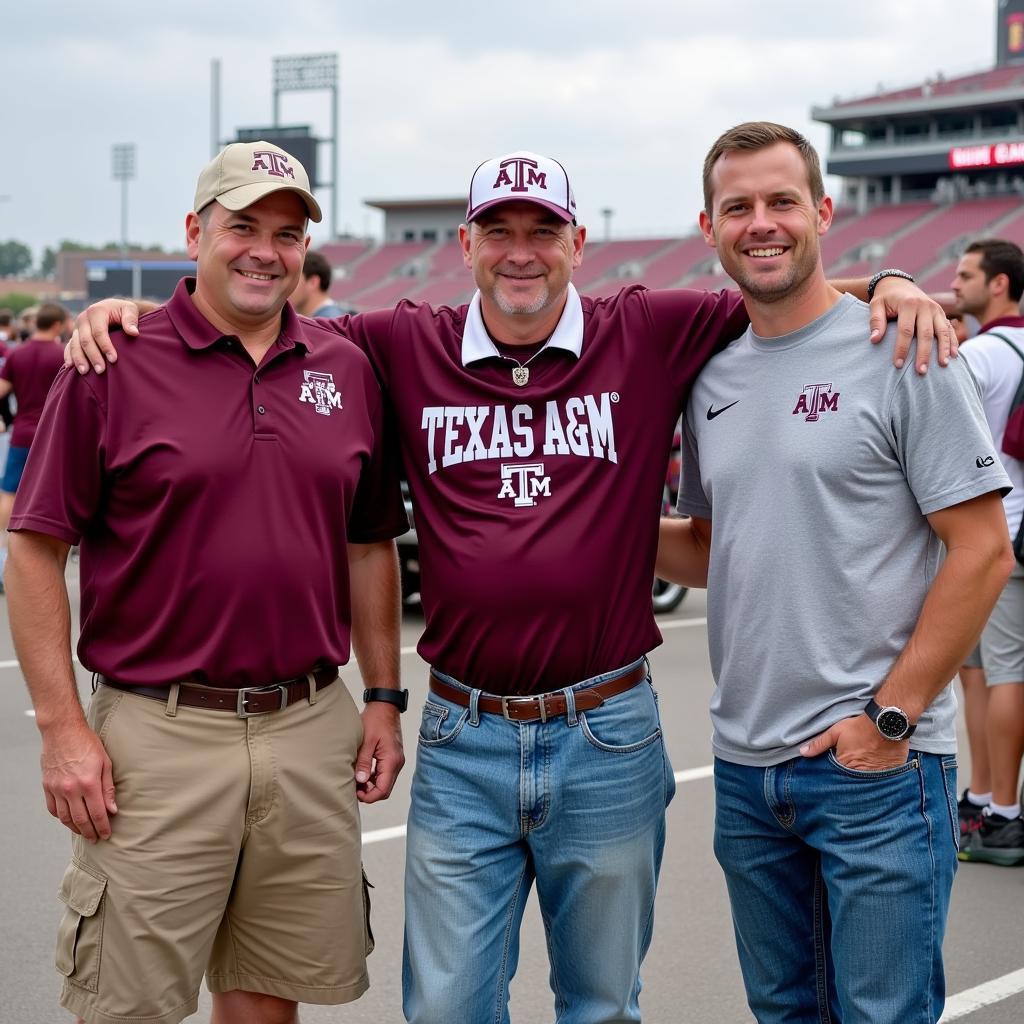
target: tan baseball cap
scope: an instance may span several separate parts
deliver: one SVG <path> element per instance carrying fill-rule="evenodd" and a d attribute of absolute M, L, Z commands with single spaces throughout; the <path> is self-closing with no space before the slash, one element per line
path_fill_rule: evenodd
<path fill-rule="evenodd" d="M 305 202 L 311 221 L 318 222 L 322 221 L 322 211 L 311 191 L 306 171 L 297 159 L 273 144 L 263 141 L 230 143 L 202 170 L 197 183 L 194 211 L 198 212 L 215 200 L 233 212 L 244 209 L 268 195 L 282 189 L 294 192 Z"/>

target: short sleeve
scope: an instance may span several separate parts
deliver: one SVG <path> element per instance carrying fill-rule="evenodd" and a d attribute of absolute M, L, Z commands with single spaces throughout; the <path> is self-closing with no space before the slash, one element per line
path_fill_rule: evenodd
<path fill-rule="evenodd" d="M 369 458 L 362 468 L 348 522 L 347 539 L 353 543 L 373 543 L 394 538 L 404 533 L 409 527 L 401 490 L 401 461 L 395 421 L 388 411 L 375 381 L 367 380 L 368 404 L 374 441 Z"/>
<path fill-rule="evenodd" d="M 649 291 L 645 295 L 653 329 L 666 350 L 670 379 L 685 397 L 702 368 L 712 356 L 745 331 L 750 322 L 741 295 L 735 291 L 712 292 L 687 289 Z"/>
<path fill-rule="evenodd" d="M 962 360 L 954 360 L 945 368 L 934 368 L 924 377 L 910 371 L 915 361 L 909 358 L 894 387 L 889 412 L 889 421 L 894 447 L 908 483 L 922 513 L 926 515 L 992 491 L 1007 494 L 1012 487 L 996 452 L 983 411 L 976 380 Z"/>
<path fill-rule="evenodd" d="M 677 504 L 677 511 L 681 514 L 710 519 L 712 515 L 711 504 L 703 488 L 700 471 L 699 452 L 696 436 L 692 422 L 693 400 L 688 405 L 683 424 L 682 465 L 680 489 Z"/>
<path fill-rule="evenodd" d="M 65 368 L 60 371 L 49 393 L 29 454 L 25 470 L 17 492 L 9 527 L 11 531 L 28 530 L 52 536 L 73 545 L 78 543 L 99 510 L 103 492 L 106 443 L 106 412 L 101 399 L 93 389 L 93 378 L 80 377 L 76 372 Z"/>

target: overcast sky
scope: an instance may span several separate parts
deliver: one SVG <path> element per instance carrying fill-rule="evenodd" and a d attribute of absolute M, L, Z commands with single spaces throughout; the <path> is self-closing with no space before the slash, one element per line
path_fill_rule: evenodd
<path fill-rule="evenodd" d="M 824 152 L 827 131 L 809 120 L 810 106 L 916 82 L 942 69 L 947 75 L 981 69 L 994 61 L 996 0 L 873 0 L 827 5 L 791 0 L 739 0 L 722 4 L 681 0 L 551 0 L 536 6 L 469 0 L 278 0 L 177 0 L 173 3 L 51 0 L 2 0 L 3 43 L 0 237 L 24 240 L 38 254 L 63 237 L 97 243 L 120 236 L 120 186 L 111 179 L 111 144 L 137 144 L 137 179 L 129 185 L 129 236 L 142 243 L 179 246 L 199 170 L 210 157 L 210 62 L 222 59 L 222 136 L 272 121 L 272 56 L 337 51 L 341 66 L 339 230 L 379 235 L 382 217 L 362 204 L 363 199 L 462 195 L 477 162 L 519 148 L 560 158 L 571 174 L 582 218 L 600 238 L 602 207 L 614 208 L 614 235 L 673 235 L 692 231 L 700 201 L 700 164 L 706 148 L 722 130 L 745 119 L 773 119 L 803 129 Z M 328 93 L 293 93 L 282 96 L 282 123 L 311 123 L 320 136 L 330 133 Z M 326 224 L 313 231 L 314 243 L 326 238 Z M 330 190 L 318 194 L 328 209 Z"/>

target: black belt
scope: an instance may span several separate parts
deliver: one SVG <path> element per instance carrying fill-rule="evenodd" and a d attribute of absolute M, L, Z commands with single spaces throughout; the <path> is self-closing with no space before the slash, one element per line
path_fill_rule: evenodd
<path fill-rule="evenodd" d="M 482 694 L 477 703 L 478 711 L 501 715 L 508 720 L 517 722 L 544 721 L 568 713 L 566 694 L 560 690 L 533 696 L 503 696 Z M 648 675 L 647 661 L 645 660 L 632 669 L 588 687 L 573 691 L 574 702 L 577 711 L 587 711 L 601 706 L 605 700 L 625 692 L 642 682 Z M 470 707 L 470 693 L 447 683 L 431 672 L 430 689 L 439 696 L 465 707 Z"/>
<path fill-rule="evenodd" d="M 240 719 L 280 710 L 300 700 L 311 697 L 310 676 L 302 676 L 276 683 L 256 687 L 226 688 L 211 687 L 188 680 L 179 683 L 149 686 L 124 683 L 98 674 L 96 680 L 105 685 L 141 696 L 166 702 L 170 699 L 173 684 L 180 686 L 177 701 L 178 705 L 235 713 Z M 315 682 L 315 693 L 323 690 L 339 677 L 337 666 L 314 671 L 310 675 Z"/>

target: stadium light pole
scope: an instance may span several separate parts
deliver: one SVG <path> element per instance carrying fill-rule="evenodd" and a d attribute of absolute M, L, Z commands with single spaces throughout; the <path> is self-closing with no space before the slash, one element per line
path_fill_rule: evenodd
<path fill-rule="evenodd" d="M 135 164 L 136 148 L 135 144 L 113 144 L 112 149 L 112 175 L 113 179 L 121 182 L 121 253 L 122 259 L 127 259 L 128 247 L 127 243 L 128 199 L 128 181 L 135 178 Z"/>
<path fill-rule="evenodd" d="M 609 241 L 611 237 L 611 223 L 614 212 L 613 208 L 603 208 L 599 211 L 604 219 L 604 240 Z"/>
<path fill-rule="evenodd" d="M 337 52 L 315 54 L 273 57 L 273 123 L 275 127 L 279 125 L 279 97 L 282 92 L 326 90 L 331 92 L 331 134 L 329 139 L 332 149 L 331 210 L 330 230 L 332 238 L 337 236 L 337 227 L 339 164 L 338 118 L 339 106 L 339 61 Z M 326 183 L 312 182 L 313 187 Z"/>

